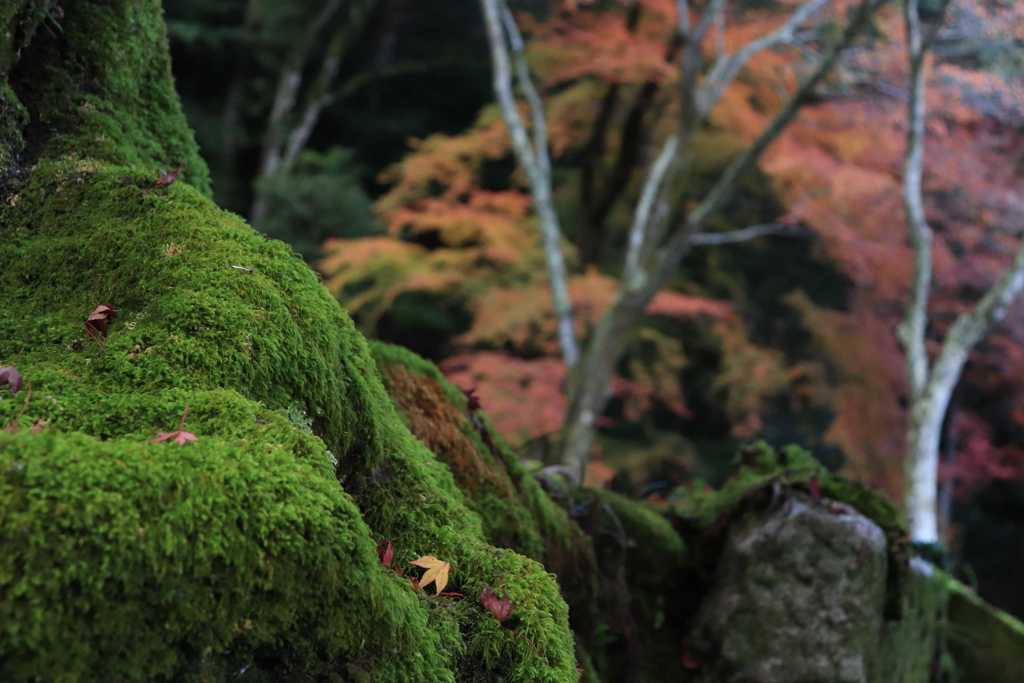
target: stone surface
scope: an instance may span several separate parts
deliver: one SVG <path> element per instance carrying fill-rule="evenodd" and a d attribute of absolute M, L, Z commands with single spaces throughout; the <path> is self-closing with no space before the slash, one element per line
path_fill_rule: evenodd
<path fill-rule="evenodd" d="M 864 683 L 879 680 L 878 652 L 886 587 L 887 551 L 885 535 L 876 524 L 844 504 L 792 494 L 780 495 L 767 511 L 749 513 L 734 522 L 728 532 L 710 595 L 702 606 L 690 636 L 690 646 L 704 658 L 697 680 L 710 683 Z"/>

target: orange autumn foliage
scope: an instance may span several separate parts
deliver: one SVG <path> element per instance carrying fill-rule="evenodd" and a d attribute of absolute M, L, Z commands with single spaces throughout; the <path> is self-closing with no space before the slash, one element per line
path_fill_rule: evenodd
<path fill-rule="evenodd" d="M 905 130 L 905 59 L 899 9 L 890 7 L 874 22 L 879 34 L 868 49 L 852 50 L 812 103 L 767 151 L 760 166 L 783 213 L 762 218 L 802 226 L 813 233 L 812 256 L 848 283 L 848 301 L 834 307 L 819 302 L 811 283 L 786 295 L 779 306 L 800 325 L 806 348 L 794 352 L 758 335 L 742 297 L 726 302 L 712 280 L 685 283 L 686 293 L 667 289 L 653 300 L 611 387 L 622 420 L 639 420 L 656 405 L 689 426 L 703 419 L 687 400 L 682 375 L 695 368 L 687 353 L 695 335 L 713 339 L 718 357 L 705 389 L 728 419 L 730 438 L 755 437 L 764 428 L 769 407 L 783 401 L 794 416 L 811 407 L 831 416 L 819 441 L 843 452 L 848 472 L 897 494 L 901 491 L 905 385 L 903 357 L 893 332 L 902 318 L 912 269 L 900 192 Z M 557 432 L 565 411 L 565 371 L 558 357 L 554 317 L 525 178 L 515 170 L 498 182 L 483 175 L 488 165 L 512 158 L 500 116 L 491 106 L 461 135 L 435 135 L 414 143 L 411 152 L 382 177 L 391 187 L 376 203 L 389 237 L 328 243 L 322 267 L 328 284 L 367 327 L 404 292 L 425 291 L 458 299 L 471 317 L 467 326 L 452 335 L 442 367 L 460 386 L 475 387 L 500 431 L 523 440 Z M 997 276 L 1024 230 L 1024 210 L 1018 191 L 1024 146 L 1024 92 L 997 74 L 938 59 L 929 69 L 929 111 L 925 189 L 928 215 L 935 229 L 935 289 L 930 308 L 936 340 Z M 613 166 L 628 107 L 647 84 L 657 89 L 646 115 L 643 157 L 609 222 L 613 241 L 625 231 L 645 165 L 674 123 L 677 66 L 672 56 L 673 0 L 637 0 L 633 3 L 569 3 L 544 22 L 519 17 L 528 38 L 528 60 L 544 93 L 556 182 L 554 193 L 569 233 L 579 214 L 576 165 L 597 124 L 601 100 L 615 87 L 621 102 L 612 114 L 600 168 Z M 696 169 L 719 169 L 763 130 L 807 69 L 806 51 L 783 49 L 760 53 L 728 88 L 693 145 Z M 1004 324 L 969 364 L 964 378 L 980 391 L 1024 400 L 1024 392 L 1002 380 L 1008 372 L 1024 373 L 1024 321 Z M 576 333 L 584 339 L 617 296 L 614 270 L 580 267 L 573 244 L 566 241 Z M 778 8 L 754 11 L 731 6 L 722 36 L 710 31 L 703 50 L 711 60 L 721 44 L 730 51 L 776 28 L 786 15 Z M 964 12 L 973 12 L 997 38 L 1024 32 L 1020 6 L 998 15 L 981 0 L 966 0 Z M 974 462 L 1000 463 L 1011 456 L 992 431 L 975 430 L 970 440 Z M 854 3 L 844 0 L 822 15 L 831 21 Z M 714 225 L 734 227 L 724 215 Z M 993 464 L 986 472 L 1009 472 Z"/>

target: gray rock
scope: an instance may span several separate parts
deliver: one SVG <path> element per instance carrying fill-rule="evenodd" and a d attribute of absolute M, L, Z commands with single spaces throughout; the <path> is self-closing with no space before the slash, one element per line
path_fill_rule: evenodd
<path fill-rule="evenodd" d="M 879 653 L 888 559 L 885 535 L 876 524 L 845 504 L 790 493 L 779 497 L 773 508 L 739 518 L 729 528 L 711 592 L 703 603 L 688 642 L 694 651 L 706 654 L 697 680 L 720 683 L 874 683 L 881 680 Z"/>

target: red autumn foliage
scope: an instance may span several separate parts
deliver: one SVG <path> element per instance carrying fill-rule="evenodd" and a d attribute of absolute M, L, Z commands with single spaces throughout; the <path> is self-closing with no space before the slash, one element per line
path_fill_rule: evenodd
<path fill-rule="evenodd" d="M 500 598 L 490 586 L 485 586 L 480 596 L 480 604 L 500 622 L 505 622 L 511 615 L 513 606 L 508 597 Z"/>
<path fill-rule="evenodd" d="M 23 379 L 22 376 L 15 366 L 0 366 L 0 385 L 5 385 L 9 386 L 12 393 L 17 394 L 21 388 Z"/>
<path fill-rule="evenodd" d="M 177 430 L 170 432 L 159 432 L 152 442 L 155 443 L 171 442 L 176 443 L 181 447 L 188 443 L 198 441 L 198 437 L 192 433 L 184 430 L 184 425 L 190 408 L 186 405 L 180 418 Z"/>
<path fill-rule="evenodd" d="M 392 566 L 394 555 L 394 546 L 390 540 L 385 539 L 380 542 L 377 548 L 379 560 L 383 566 L 388 567 Z"/>

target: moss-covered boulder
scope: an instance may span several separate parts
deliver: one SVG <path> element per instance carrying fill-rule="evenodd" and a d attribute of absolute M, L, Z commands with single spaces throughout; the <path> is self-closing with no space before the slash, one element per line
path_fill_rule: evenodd
<path fill-rule="evenodd" d="M 283 244 L 266 239 L 210 202 L 208 177 L 174 94 L 159 3 L 155 0 L 87 0 L 65 4 L 59 30 L 39 31 L 17 50 L 10 41 L 29 35 L 21 27 L 58 17 L 36 12 L 50 3 L 20 3 L 0 35 L 5 98 L 26 112 L 14 131 L 0 130 L 6 150 L 0 195 L 0 365 L 16 365 L 26 380 L 20 393 L 0 392 L 0 460 L 0 680 L 221 680 L 237 674 L 281 680 L 453 681 L 458 680 L 575 681 L 577 673 L 567 608 L 554 578 L 533 558 L 492 544 L 447 466 L 409 432 L 386 393 L 366 342 L 310 270 Z M 451 595 L 432 596 L 411 586 L 409 560 L 428 553 L 451 563 Z M 515 624 L 500 624 L 477 600 L 485 587 L 497 587 L 515 603 Z M 173 430 L 187 409 L 184 427 L 197 441 L 153 443 L 156 434 Z M 89 313 L 102 303 L 118 311 L 103 329 L 84 326 Z M 378 560 L 377 544 L 390 540 L 402 577 Z"/>
<path fill-rule="evenodd" d="M 579 644 L 578 654 L 585 680 L 646 681 L 677 680 L 684 670 L 679 657 L 679 641 L 686 615 L 680 594 L 689 588 L 684 578 L 685 544 L 666 517 L 645 504 L 608 491 L 584 489 L 560 480 L 547 480 L 555 489 L 545 492 L 491 426 L 481 408 L 443 377 L 433 364 L 402 348 L 374 342 L 371 346 L 387 388 L 412 432 L 448 465 L 469 506 L 480 514 L 486 535 L 493 544 L 508 546 L 543 562 L 553 572 L 570 607 L 570 620 Z"/>
<path fill-rule="evenodd" d="M 762 683 L 796 683 L 804 680 L 825 683 L 867 683 L 881 680 L 880 640 L 886 584 L 888 554 L 884 534 L 878 526 L 848 506 L 803 495 L 780 493 L 774 504 L 761 511 L 747 513 L 732 522 L 707 598 L 703 601 L 689 640 L 693 655 L 705 663 L 697 680 L 709 682 L 741 680 Z"/>

